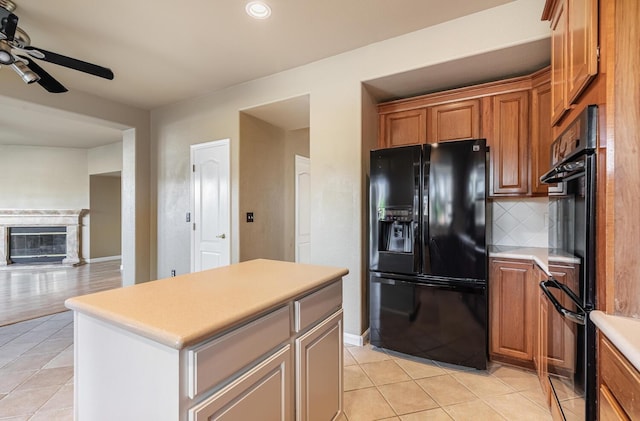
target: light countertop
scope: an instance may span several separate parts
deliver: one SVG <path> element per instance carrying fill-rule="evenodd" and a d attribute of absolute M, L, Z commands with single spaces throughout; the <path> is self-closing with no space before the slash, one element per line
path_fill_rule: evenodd
<path fill-rule="evenodd" d="M 178 350 L 194 344 L 233 326 L 330 283 L 348 273 L 348 269 L 259 259 L 223 267 L 72 298 L 65 301 L 65 305 L 72 310 L 95 317 Z"/>
<path fill-rule="evenodd" d="M 640 372 L 640 319 L 630 318 L 620 316 L 610 315 L 600 311 L 591 311 L 590 318 L 593 322 L 631 363 Z"/>
<path fill-rule="evenodd" d="M 489 257 L 494 257 L 516 259 L 524 259 L 534 261 L 546 274 L 550 276 L 548 264 L 573 264 L 580 263 L 580 259 L 576 257 L 559 251 L 550 253 L 549 249 L 540 247 L 525 247 L 513 246 L 491 245 L 489 248 Z"/>
<path fill-rule="evenodd" d="M 548 249 L 539 247 L 526 247 L 504 246 L 493 245 L 489 247 L 489 257 L 531 260 L 535 262 L 547 275 L 549 275 L 548 264 Z"/>

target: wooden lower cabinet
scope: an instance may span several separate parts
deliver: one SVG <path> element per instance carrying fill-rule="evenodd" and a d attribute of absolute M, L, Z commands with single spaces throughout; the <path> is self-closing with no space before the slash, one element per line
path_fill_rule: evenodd
<path fill-rule="evenodd" d="M 576 333 L 576 325 L 573 323 L 566 323 L 563 316 L 557 312 L 549 301 L 548 307 L 549 325 L 557 326 L 553 331 L 554 337 L 550 338 L 547 345 L 547 366 L 549 371 L 562 375 L 566 375 L 574 370 L 575 365 Z M 578 290 L 577 284 L 578 280 L 577 276 L 576 269 L 573 265 L 569 265 L 549 264 L 549 270 L 554 278 L 574 291 Z M 566 294 L 558 294 L 556 297 L 564 307 L 576 311 L 575 305 Z M 563 329 L 558 329 L 561 325 Z"/>
<path fill-rule="evenodd" d="M 554 310 L 549 308 L 551 305 L 545 295 L 541 291 L 536 294 L 538 299 L 537 336 L 536 351 L 534 359 L 535 368 L 539 379 L 543 395 L 547 404 L 550 405 L 551 393 L 551 386 L 549 382 L 548 375 L 547 349 L 548 345 L 548 328 L 549 312 Z M 546 279 L 546 275 L 537 267 L 535 271 L 538 283 Z"/>
<path fill-rule="evenodd" d="M 489 292 L 490 296 L 490 341 L 489 352 L 492 360 L 501 361 L 529 368 L 534 368 L 534 339 L 537 334 L 537 323 L 535 310 L 538 300 L 536 280 L 532 278 L 534 265 L 531 261 L 491 258 L 490 263 Z"/>
<path fill-rule="evenodd" d="M 640 373 L 616 348 L 600 331 L 598 337 L 598 348 L 599 394 L 598 411 L 600 420 L 640 420 Z"/>

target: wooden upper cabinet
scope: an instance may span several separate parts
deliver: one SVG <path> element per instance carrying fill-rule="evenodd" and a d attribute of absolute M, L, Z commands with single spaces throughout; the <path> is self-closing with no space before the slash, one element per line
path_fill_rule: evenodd
<path fill-rule="evenodd" d="M 551 20 L 551 28 L 552 32 L 551 43 L 551 99 L 552 103 L 551 118 L 552 124 L 556 124 L 568 109 L 566 89 L 566 82 L 567 30 L 568 24 L 567 19 L 568 15 L 567 10 L 567 0 L 561 0 L 557 2 L 556 8 Z"/>
<path fill-rule="evenodd" d="M 427 109 L 427 125 L 428 129 L 427 136 L 427 143 L 434 143 L 459 140 L 472 139 L 476 139 L 480 137 L 480 99 L 468 100 L 433 106 Z"/>
<path fill-rule="evenodd" d="M 598 72 L 598 0 L 547 0 L 542 18 L 551 22 L 552 35 L 551 40 L 551 48 L 552 124 L 556 124 L 571 106 L 578 101 L 580 95 L 585 89 Z"/>
<path fill-rule="evenodd" d="M 550 148 L 553 138 L 551 120 L 551 86 L 548 79 L 542 83 L 534 87 L 531 94 L 531 193 L 535 195 L 546 195 L 548 191 L 548 186 L 540 182 L 540 177 L 550 170 Z"/>
<path fill-rule="evenodd" d="M 426 142 L 426 130 L 427 113 L 425 108 L 411 110 L 394 112 L 379 115 L 379 121 L 380 125 L 379 132 L 378 147 L 381 148 L 421 144 Z"/>
<path fill-rule="evenodd" d="M 575 103 L 590 81 L 594 78 L 598 71 L 598 0 L 568 0 L 568 23 L 567 40 L 568 44 L 567 69 L 567 99 L 569 104 Z"/>
<path fill-rule="evenodd" d="M 525 195 L 529 193 L 529 107 L 529 91 L 523 91 L 492 96 L 492 120 L 493 124 L 488 141 L 490 145 L 490 196 L 512 196 Z"/>

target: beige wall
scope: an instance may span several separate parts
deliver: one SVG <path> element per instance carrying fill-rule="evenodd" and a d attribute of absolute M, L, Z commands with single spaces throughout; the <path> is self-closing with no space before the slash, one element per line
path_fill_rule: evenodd
<path fill-rule="evenodd" d="M 92 259 L 119 256 L 121 255 L 121 178 L 116 176 L 108 176 L 90 175 L 90 245 L 88 258 Z"/>
<path fill-rule="evenodd" d="M 167 203 L 189 203 L 189 145 L 213 139 L 231 138 L 232 248 L 232 262 L 240 259 L 240 226 L 244 217 L 240 204 L 241 169 L 245 164 L 241 161 L 240 110 L 302 95 L 310 95 L 311 217 L 311 262 L 348 268 L 350 272 L 344 279 L 345 332 L 359 336 L 368 326 L 366 303 L 366 203 L 365 199 L 366 173 L 364 158 L 376 129 L 371 115 L 373 106 L 371 102 L 363 103 L 362 81 L 407 71 L 549 37 L 548 23 L 539 21 L 544 0 L 518 0 L 505 5 L 436 26 L 378 43 L 304 66 L 152 111 L 153 157 L 157 164 L 158 236 L 158 270 L 166 274 L 171 267 L 184 272 L 189 270 L 189 250 L 174 246 L 188 241 L 190 233 L 187 227 L 170 224 L 176 217 L 175 210 L 160 204 Z M 367 129 L 361 125 L 366 114 Z"/>
<path fill-rule="evenodd" d="M 284 192 L 282 185 L 284 158 L 285 131 L 252 116 L 242 113 L 240 117 L 240 219 L 240 261 L 262 258 L 284 260 L 284 216 L 283 212 L 284 202 Z M 255 220 L 251 223 L 246 222 L 246 212 L 253 212 Z"/>

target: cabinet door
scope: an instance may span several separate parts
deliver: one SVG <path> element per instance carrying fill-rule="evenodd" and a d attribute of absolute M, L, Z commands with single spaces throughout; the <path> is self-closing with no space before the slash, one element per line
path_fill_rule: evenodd
<path fill-rule="evenodd" d="M 548 377 L 547 346 L 548 348 L 548 307 L 550 304 L 544 293 L 538 294 L 539 308 L 538 318 L 537 363 L 536 368 L 542 391 L 548 405 L 550 401 L 551 389 Z"/>
<path fill-rule="evenodd" d="M 547 362 L 549 371 L 557 373 L 564 373 L 568 370 L 571 371 L 575 369 L 576 329 L 576 325 L 572 323 L 567 323 L 562 315 L 557 312 L 549 302 L 548 313 L 549 311 L 549 326 L 554 326 L 552 337 L 548 337 L 548 345 Z M 577 290 L 577 283 L 576 268 L 572 266 L 556 265 L 549 264 L 549 270 L 553 277 L 561 283 L 566 285 L 573 290 Z M 563 306 L 571 310 L 576 311 L 575 305 L 565 293 L 556 297 Z"/>
<path fill-rule="evenodd" d="M 342 310 L 340 310 L 296 340 L 296 382 L 297 386 L 296 407 L 296 421 L 319 421 L 332 420 L 342 412 L 343 368 Z"/>
<path fill-rule="evenodd" d="M 597 73 L 598 59 L 597 55 L 598 5 L 598 0 L 568 0 L 568 13 L 567 44 L 568 48 L 566 88 L 568 104 L 576 103 L 578 97 Z"/>
<path fill-rule="evenodd" d="M 540 177 L 550 170 L 551 166 L 550 161 L 550 148 L 552 141 L 551 108 L 551 86 L 549 82 L 535 87 L 532 91 L 531 106 L 532 104 L 531 139 L 531 184 L 532 194 L 542 195 L 546 195 L 548 190 L 547 185 L 540 182 Z"/>
<path fill-rule="evenodd" d="M 291 366 L 291 345 L 287 345 L 279 351 L 216 393 L 193 408 L 189 410 L 188 421 L 210 421 L 215 420 L 224 421 L 247 420 L 256 419 L 256 411 L 259 411 L 259 420 L 280 421 L 293 419 L 292 379 Z"/>
<path fill-rule="evenodd" d="M 491 263 L 489 284 L 490 298 L 490 352 L 492 359 L 504 361 L 533 368 L 534 336 L 535 327 L 534 308 L 538 298 L 535 292 L 536 282 L 531 277 L 533 263 L 492 259 Z"/>
<path fill-rule="evenodd" d="M 421 144 L 426 143 L 426 109 L 422 109 L 394 112 L 380 115 L 380 123 L 378 145 L 380 148 Z"/>
<path fill-rule="evenodd" d="M 472 139 L 476 139 L 480 137 L 480 100 L 474 99 L 429 107 L 427 111 L 428 115 L 427 128 L 428 126 L 427 139 L 427 143 L 433 143 L 458 140 Z"/>
<path fill-rule="evenodd" d="M 492 138 L 490 140 L 490 177 L 491 183 L 490 196 L 523 196 L 529 193 L 529 166 L 528 162 L 529 152 L 529 91 L 517 92 L 492 96 L 493 122 Z"/>
<path fill-rule="evenodd" d="M 567 37 L 568 23 L 567 0 L 560 0 L 557 4 L 554 15 L 552 16 L 551 23 L 552 36 L 551 37 L 551 90 L 552 112 L 551 120 L 552 124 L 556 124 L 564 114 L 568 108 L 566 88 L 567 68 L 566 62 L 567 56 Z"/>
<path fill-rule="evenodd" d="M 600 385 L 598 405 L 599 421 L 630 421 L 630 419 L 621 407 L 611 392 L 605 384 Z"/>

